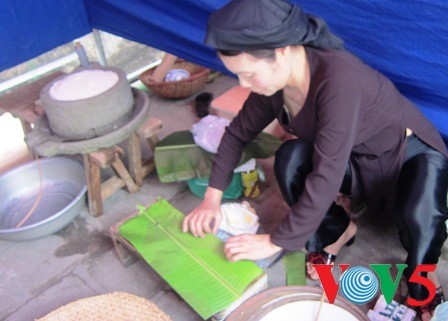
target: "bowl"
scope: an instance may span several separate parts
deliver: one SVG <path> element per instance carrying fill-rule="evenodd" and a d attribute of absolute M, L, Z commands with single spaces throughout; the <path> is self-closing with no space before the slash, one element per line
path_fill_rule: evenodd
<path fill-rule="evenodd" d="M 170 81 L 179 81 L 183 79 L 186 79 L 190 77 L 190 72 L 186 71 L 188 70 L 180 69 L 171 69 L 166 75 L 164 80 L 169 82 Z"/>
<path fill-rule="evenodd" d="M 36 160 L 17 167 L 5 173 L 0 176 L 0 238 L 10 241 L 27 241 L 37 239 L 55 233 L 69 224 L 80 212 L 85 202 L 86 184 L 83 165 L 77 161 L 67 157 L 50 157 Z M 35 208 L 31 215 L 21 226 L 17 226 L 34 206 Z"/>
<path fill-rule="evenodd" d="M 164 98 L 171 99 L 179 99 L 188 97 L 203 89 L 209 77 L 210 69 L 204 67 L 181 59 L 178 59 L 173 65 L 171 70 L 181 69 L 187 71 L 190 75 L 189 77 L 176 81 L 167 81 L 155 82 L 151 77 L 156 67 L 147 70 L 140 74 L 139 78 L 145 86 L 151 90 L 154 93 Z"/>

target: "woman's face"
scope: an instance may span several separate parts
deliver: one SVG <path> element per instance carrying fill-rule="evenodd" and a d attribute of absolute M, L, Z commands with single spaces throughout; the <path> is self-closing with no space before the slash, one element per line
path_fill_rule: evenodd
<path fill-rule="evenodd" d="M 276 54 L 274 59 L 258 58 L 246 53 L 243 53 L 236 56 L 230 56 L 218 55 L 227 69 L 233 73 L 238 77 L 240 85 L 254 92 L 262 95 L 269 96 L 282 89 L 286 86 L 291 75 L 291 71 L 288 63 L 283 51 L 284 49 L 275 49 Z"/>

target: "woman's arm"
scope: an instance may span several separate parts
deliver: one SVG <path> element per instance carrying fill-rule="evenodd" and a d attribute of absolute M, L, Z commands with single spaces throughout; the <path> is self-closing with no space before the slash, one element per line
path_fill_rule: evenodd
<path fill-rule="evenodd" d="M 221 221 L 220 205 L 223 192 L 230 183 L 233 175 L 233 171 L 240 160 L 244 147 L 252 140 L 275 118 L 270 103 L 270 98 L 254 94 L 251 94 L 245 103 L 242 109 L 227 128 L 214 159 L 214 164 L 211 173 L 210 182 L 204 197 L 203 201 L 197 208 L 187 215 L 183 223 L 183 232 L 191 231 L 193 235 L 203 237 L 205 233 L 211 233 L 215 234 Z"/>
<path fill-rule="evenodd" d="M 281 251 L 283 249 L 281 247 L 274 245 L 271 241 L 269 234 L 241 234 L 243 235 L 234 236 L 228 239 L 224 247 L 225 253 L 228 259 L 233 262 L 241 260 L 257 260 L 265 258 L 273 255 Z"/>

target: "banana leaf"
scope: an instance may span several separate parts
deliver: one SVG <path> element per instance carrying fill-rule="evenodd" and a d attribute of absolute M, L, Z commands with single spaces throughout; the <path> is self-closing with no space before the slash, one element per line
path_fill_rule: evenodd
<path fill-rule="evenodd" d="M 230 262 L 224 255 L 223 242 L 213 235 L 207 235 L 203 238 L 196 238 L 190 233 L 184 233 L 180 230 L 184 215 L 164 199 L 159 198 L 157 202 L 146 208 L 140 206 L 140 214 L 124 223 L 119 229 L 120 234 L 132 244 L 145 260 L 202 318 L 206 319 L 227 307 L 242 296 L 247 287 L 254 281 L 264 274 L 263 270 L 251 261 Z"/>
<path fill-rule="evenodd" d="M 305 266 L 305 254 L 300 251 L 293 251 L 295 252 L 290 252 L 284 256 L 284 262 L 286 274 L 286 285 L 291 286 L 301 286 L 306 285 Z"/>
<path fill-rule="evenodd" d="M 155 148 L 154 157 L 157 173 L 161 182 L 165 183 L 186 180 L 196 178 L 208 178 L 213 164 L 214 154 L 208 152 L 195 144 L 193 136 L 190 131 L 186 130 L 172 133 L 159 142 Z M 282 142 L 276 137 L 270 134 L 262 132 L 251 142 L 244 149 L 239 165 L 241 165 L 253 158 L 267 158 L 273 156 Z"/>

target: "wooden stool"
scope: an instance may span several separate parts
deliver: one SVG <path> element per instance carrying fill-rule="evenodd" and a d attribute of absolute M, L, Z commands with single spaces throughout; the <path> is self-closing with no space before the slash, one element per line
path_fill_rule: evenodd
<path fill-rule="evenodd" d="M 118 190 L 124 187 L 132 194 L 138 191 L 143 182 L 143 178 L 155 169 L 154 159 L 152 156 L 144 165 L 142 162 L 141 143 L 141 139 L 146 140 L 153 152 L 158 140 L 157 134 L 163 126 L 163 122 L 155 118 L 148 118 L 144 124 L 126 140 L 125 144 L 127 153 L 128 167 L 127 169 L 122 159 L 125 153 L 121 148 L 115 146 L 84 154 L 84 163 L 88 194 L 88 203 L 89 211 L 92 216 L 97 217 L 103 214 L 103 201 Z M 105 169 L 111 167 L 115 174 L 104 182 L 101 179 L 101 168 Z"/>

